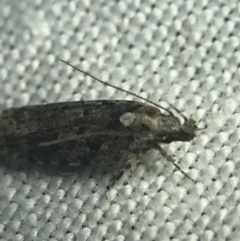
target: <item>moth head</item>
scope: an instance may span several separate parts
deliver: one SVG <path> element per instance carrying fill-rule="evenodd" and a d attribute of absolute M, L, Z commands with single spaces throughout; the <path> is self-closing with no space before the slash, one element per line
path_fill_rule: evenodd
<path fill-rule="evenodd" d="M 205 128 L 198 128 L 198 127 L 195 120 L 190 118 L 188 118 L 180 111 L 173 106 L 171 105 L 174 110 L 183 118 L 184 122 L 183 121 L 182 125 L 178 117 L 174 115 L 170 110 L 169 112 L 171 117 L 176 120 L 176 128 L 173 128 L 171 132 L 169 132 L 169 134 L 164 141 L 165 143 L 169 143 L 173 141 L 181 141 L 185 142 L 190 141 L 196 137 L 196 131 L 203 129 Z"/>
<path fill-rule="evenodd" d="M 197 127 L 196 121 L 192 119 L 188 119 L 188 118 L 184 116 L 184 122 L 182 126 L 182 129 L 185 134 L 184 137 L 185 135 L 185 141 L 187 141 L 191 140 L 196 137 L 196 131 L 199 130 L 198 125 Z"/>

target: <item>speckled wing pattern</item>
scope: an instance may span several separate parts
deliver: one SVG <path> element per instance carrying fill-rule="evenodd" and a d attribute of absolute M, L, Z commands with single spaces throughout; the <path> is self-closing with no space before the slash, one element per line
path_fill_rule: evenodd
<path fill-rule="evenodd" d="M 67 102 L 7 109 L 0 116 L 0 149 L 5 153 L 15 155 L 20 158 L 35 162 L 51 163 L 75 165 L 110 164 L 116 162 L 120 162 L 127 161 L 129 154 L 138 154 L 143 151 L 136 141 L 136 136 L 126 127 L 119 120 L 122 115 L 127 112 L 133 112 L 141 107 L 147 107 L 154 110 L 159 110 L 154 107 L 139 102 L 129 101 L 106 100 L 104 101 L 87 101 Z"/>

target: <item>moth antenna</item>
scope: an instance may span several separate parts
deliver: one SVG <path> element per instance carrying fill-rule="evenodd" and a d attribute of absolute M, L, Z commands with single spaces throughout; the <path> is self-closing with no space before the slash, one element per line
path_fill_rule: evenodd
<path fill-rule="evenodd" d="M 60 61 L 66 64 L 76 70 L 84 74 L 101 83 L 107 86 L 109 86 L 116 89 L 131 95 L 143 100 L 162 109 L 166 111 L 171 115 L 173 115 L 173 113 L 169 110 L 156 103 L 141 96 L 129 91 L 123 89 L 119 87 L 113 85 L 101 80 L 87 72 L 84 71 L 75 66 L 70 63 L 59 58 L 58 58 Z"/>
<path fill-rule="evenodd" d="M 187 122 L 189 119 L 179 110 L 171 104 L 169 104 L 175 111 L 183 117 L 185 122 Z M 197 128 L 196 131 L 200 131 L 206 129 L 207 127 L 206 125 L 205 127 Z"/>
<path fill-rule="evenodd" d="M 179 110 L 174 106 L 171 104 L 169 104 L 171 107 L 172 108 L 180 115 L 181 115 L 185 122 L 187 122 L 189 119 Z"/>
<path fill-rule="evenodd" d="M 207 128 L 207 126 L 199 128 L 196 129 L 196 131 L 198 131 L 203 130 Z"/>

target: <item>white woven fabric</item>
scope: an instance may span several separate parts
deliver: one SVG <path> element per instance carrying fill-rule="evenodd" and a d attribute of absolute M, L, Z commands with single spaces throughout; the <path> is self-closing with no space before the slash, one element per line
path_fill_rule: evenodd
<path fill-rule="evenodd" d="M 104 199 L 106 188 L 113 176 L 118 173 L 117 167 L 109 172 L 106 168 L 75 170 L 70 168 L 29 164 L 6 156 L 0 155 L 0 240 L 42 240 L 116 241 L 131 240 L 158 241 L 177 240 L 202 241 L 225 240 L 238 241 L 240 236 L 240 195 L 239 180 L 240 174 L 239 147 L 240 129 L 240 73 L 239 69 L 240 59 L 240 4 L 238 0 L 219 1 L 209 0 L 179 1 L 137 0 L 108 1 L 104 0 L 60 0 L 56 1 L 28 0 L 0 0 L 0 108 L 71 100 L 120 99 L 133 99 L 133 97 L 97 83 L 68 67 L 56 59 L 57 56 L 69 61 L 102 79 L 159 103 L 163 101 L 173 104 L 188 116 L 198 121 L 200 127 L 207 125 L 207 129 L 199 132 L 198 138 L 189 143 L 176 143 L 166 146 L 167 150 L 174 155 L 180 166 L 197 181 L 194 185 L 159 154 L 155 152 L 144 158 L 142 162 L 131 175 L 113 189 L 108 200 Z"/>

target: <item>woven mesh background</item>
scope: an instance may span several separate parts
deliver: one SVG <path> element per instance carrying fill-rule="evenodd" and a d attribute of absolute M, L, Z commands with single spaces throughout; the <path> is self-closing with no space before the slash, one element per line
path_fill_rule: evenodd
<path fill-rule="evenodd" d="M 135 99 L 130 96 L 97 83 L 58 61 L 57 56 L 67 60 L 102 79 L 150 99 L 158 103 L 162 101 L 174 104 L 188 116 L 198 121 L 200 127 L 207 125 L 207 129 L 201 131 L 196 139 L 189 143 L 174 143 L 165 147 L 174 156 L 181 167 L 197 181 L 192 183 L 156 152 L 143 159 L 134 172 L 115 187 L 107 200 L 105 196 L 106 187 L 114 175 L 118 173 L 118 167 L 109 172 L 104 168 L 75 169 L 58 166 L 49 166 L 25 163 L 6 156 L 0 155 L 0 240 L 76 240 L 85 241 L 114 240 L 118 241 L 131 240 L 163 241 L 168 240 L 239 240 L 240 232 L 240 190 L 239 186 L 240 166 L 239 156 L 240 118 L 239 110 L 240 100 L 239 70 L 240 60 L 240 5 L 238 0 L 219 1 L 209 0 L 184 1 L 130 0 L 115 1 L 99 0 L 68 1 L 62 0 L 0 0 L 0 109 L 16 106 L 74 100 L 117 99 Z"/>

